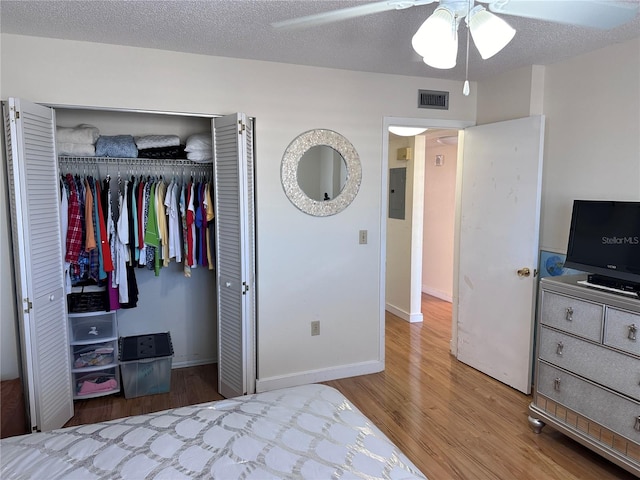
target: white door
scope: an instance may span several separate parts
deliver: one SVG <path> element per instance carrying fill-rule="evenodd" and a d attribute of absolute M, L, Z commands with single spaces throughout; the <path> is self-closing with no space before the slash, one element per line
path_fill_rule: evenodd
<path fill-rule="evenodd" d="M 69 344 L 66 315 L 60 225 L 57 162 L 55 151 L 55 112 L 51 109 L 11 97 L 4 105 L 5 134 L 11 211 L 13 247 L 22 360 L 22 374 L 31 429 L 45 431 L 61 427 L 73 416 L 73 398 L 69 356 Z"/>
<path fill-rule="evenodd" d="M 457 327 L 457 356 L 459 360 L 518 390 L 528 394 L 531 388 L 532 358 L 536 281 L 534 273 L 537 268 L 544 131 L 544 116 L 535 116 L 526 118 L 467 128 L 464 137 L 462 185 L 460 211 Z"/>
<path fill-rule="evenodd" d="M 255 230 L 252 125 L 242 113 L 213 119 L 213 137 L 214 147 L 216 247 L 218 282 L 218 392 L 228 398 L 255 392 L 256 369 L 255 364 Z"/>

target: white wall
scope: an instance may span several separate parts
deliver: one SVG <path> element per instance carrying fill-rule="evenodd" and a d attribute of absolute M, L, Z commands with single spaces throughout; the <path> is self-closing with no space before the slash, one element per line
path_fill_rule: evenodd
<path fill-rule="evenodd" d="M 46 103 L 221 114 L 242 111 L 256 118 L 256 185 L 258 277 L 258 375 L 263 388 L 302 381 L 336 377 L 363 370 L 379 369 L 384 353 L 381 347 L 382 328 L 381 223 L 385 217 L 382 190 L 382 125 L 384 116 L 412 117 L 474 121 L 476 96 L 462 97 L 460 82 L 334 70 L 116 46 L 9 35 L 2 35 L 2 72 L 0 96 L 4 99 L 11 96 Z M 288 201 L 280 184 L 280 161 L 285 148 L 298 134 L 314 128 L 329 128 L 346 136 L 358 151 L 362 164 L 362 185 L 353 203 L 340 214 L 322 219 L 305 215 Z M 451 91 L 449 111 L 416 109 L 415 99 L 418 88 Z M 16 321 L 3 297 L 2 325 Z M 310 321 L 321 320 L 321 336 L 310 337 Z M 358 245 L 358 230 L 369 230 L 368 245 Z M 8 237 L 3 230 L 2 259 L 7 255 Z M 2 268 L 3 285 L 11 277 L 3 261 Z M 2 348 L 15 341 L 2 335 Z"/>
<path fill-rule="evenodd" d="M 478 84 L 478 100 L 477 121 L 478 125 L 520 118 L 543 113 L 542 107 L 545 68 L 540 66 L 528 66 L 495 76 Z"/>
<path fill-rule="evenodd" d="M 423 250 L 422 273 L 422 291 L 426 293 L 447 301 L 452 301 L 453 289 L 453 265 L 456 186 L 457 156 L 457 145 L 447 145 L 439 144 L 436 140 L 442 133 L 427 134 L 424 180 L 425 185 L 424 192 Z M 436 155 L 444 155 L 444 164 L 436 167 L 435 160 Z M 457 131 L 447 132 L 447 135 L 457 135 Z"/>
<path fill-rule="evenodd" d="M 572 201 L 578 198 L 589 199 L 640 200 L 640 37 L 544 67 L 536 66 L 521 69 L 480 82 L 478 86 L 478 124 L 544 113 L 546 118 L 541 219 L 541 233 L 540 248 L 566 252 L 571 213 Z"/>
<path fill-rule="evenodd" d="M 388 159 L 388 168 L 406 168 L 405 214 L 404 219 L 389 218 L 388 202 L 385 206 L 386 226 L 387 230 L 386 235 L 386 309 L 403 319 L 409 320 L 411 309 L 411 261 L 412 227 L 413 160 L 397 160 L 397 150 L 403 148 L 414 148 L 414 142 L 413 137 L 398 136 L 393 134 L 389 134 Z"/>
<path fill-rule="evenodd" d="M 640 37 L 630 41 L 586 54 L 546 68 L 544 110 L 546 115 L 545 164 L 543 175 L 543 188 L 541 248 L 566 252 L 573 199 L 640 200 Z"/>

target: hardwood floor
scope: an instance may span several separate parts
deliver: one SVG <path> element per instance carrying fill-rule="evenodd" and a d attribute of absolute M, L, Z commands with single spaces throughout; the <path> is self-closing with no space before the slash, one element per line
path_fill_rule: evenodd
<path fill-rule="evenodd" d="M 127 399 L 122 394 L 77 401 L 74 404 L 75 415 L 64 426 L 72 426 L 98 422 L 129 416 L 142 414 L 222 399 L 221 395 L 217 393 L 217 364 L 209 364 L 200 366 L 176 369 L 172 369 L 171 376 L 170 393 L 143 396 Z"/>
<path fill-rule="evenodd" d="M 387 312 L 386 329 L 386 370 L 382 373 L 328 382 L 343 393 L 385 433 L 392 439 L 430 480 L 449 479 L 500 480 L 550 479 L 565 480 L 619 480 L 634 479 L 632 475 L 549 427 L 545 427 L 539 436 L 529 430 L 527 409 L 531 398 L 457 361 L 449 352 L 451 316 L 451 304 L 423 294 L 422 309 L 424 322 L 410 324 Z"/>
<path fill-rule="evenodd" d="M 422 306 L 425 322 L 410 324 L 391 314 L 387 314 L 386 335 L 386 370 L 381 373 L 332 381 L 325 383 L 339 390 L 396 443 L 430 480 L 524 480 L 528 479 L 573 480 L 627 480 L 635 477 L 549 427 L 545 427 L 540 435 L 533 434 L 527 423 L 527 409 L 532 397 L 524 395 L 457 361 L 449 352 L 451 304 L 424 294 Z M 78 425 L 220 399 L 216 391 L 217 371 L 214 365 L 172 370 L 171 393 L 127 399 L 121 396 L 112 396 L 75 402 L 76 414 L 66 425 Z"/>

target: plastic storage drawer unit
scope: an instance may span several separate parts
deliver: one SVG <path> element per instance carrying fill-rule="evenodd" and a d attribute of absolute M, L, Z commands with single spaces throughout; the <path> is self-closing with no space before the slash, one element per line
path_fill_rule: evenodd
<path fill-rule="evenodd" d="M 141 396 L 170 392 L 170 386 L 173 349 L 169 332 L 126 337 L 120 337 L 119 342 L 120 368 L 125 398 L 133 398 Z"/>

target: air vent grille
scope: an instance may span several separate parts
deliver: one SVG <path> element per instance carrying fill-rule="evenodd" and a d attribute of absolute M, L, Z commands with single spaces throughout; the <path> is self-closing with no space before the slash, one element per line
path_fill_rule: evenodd
<path fill-rule="evenodd" d="M 448 110 L 449 98 L 449 92 L 444 91 L 422 90 L 418 90 L 418 108 L 441 109 Z"/>

